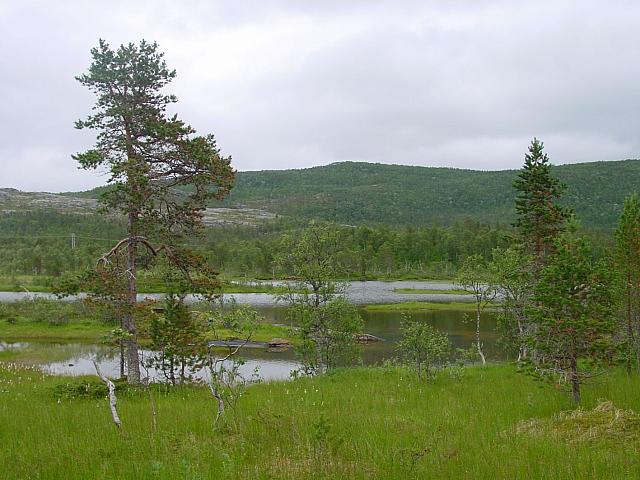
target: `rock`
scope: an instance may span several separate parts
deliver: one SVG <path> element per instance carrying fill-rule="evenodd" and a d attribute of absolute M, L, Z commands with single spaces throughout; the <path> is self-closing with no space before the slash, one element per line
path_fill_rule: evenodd
<path fill-rule="evenodd" d="M 281 338 L 272 338 L 268 343 L 269 348 L 281 348 L 288 347 L 290 346 L 290 342 L 288 340 Z"/>
<path fill-rule="evenodd" d="M 358 334 L 354 336 L 357 342 L 362 343 L 372 343 L 376 342 L 383 341 L 383 339 L 379 337 L 375 336 L 371 334 L 364 333 L 362 334 Z"/>

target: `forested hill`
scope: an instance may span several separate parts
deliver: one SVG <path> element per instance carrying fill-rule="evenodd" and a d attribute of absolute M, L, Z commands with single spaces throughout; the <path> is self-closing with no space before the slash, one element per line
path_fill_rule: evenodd
<path fill-rule="evenodd" d="M 346 162 L 327 166 L 296 170 L 245 172 L 239 173 L 236 186 L 229 199 L 230 203 L 259 207 L 281 214 L 303 217 L 327 219 L 349 224 L 384 223 L 392 225 L 425 224 L 437 223 L 448 224 L 468 217 L 487 222 L 509 222 L 513 219 L 515 191 L 511 185 L 518 171 L 484 171 Z M 585 163 L 553 167 L 553 173 L 568 185 L 566 204 L 572 206 L 586 226 L 610 228 L 615 227 L 625 195 L 640 188 L 640 160 Z"/>
<path fill-rule="evenodd" d="M 345 224 L 423 225 L 436 223 L 447 224 L 470 218 L 486 222 L 508 223 L 512 221 L 515 192 L 511 185 L 518 171 L 480 171 L 444 168 L 392 165 L 355 162 L 345 162 L 305 169 L 238 172 L 236 185 L 226 205 L 243 205 L 293 217 L 332 220 Z M 568 185 L 565 203 L 573 207 L 586 227 L 613 228 L 617 222 L 624 196 L 640 187 L 640 160 L 626 160 L 575 164 L 553 167 L 553 173 Z M 95 196 L 97 189 L 83 195 Z"/>

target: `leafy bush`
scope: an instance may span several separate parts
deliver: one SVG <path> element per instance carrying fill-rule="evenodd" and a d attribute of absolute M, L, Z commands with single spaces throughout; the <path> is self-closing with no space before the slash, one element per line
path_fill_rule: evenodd
<path fill-rule="evenodd" d="M 108 394 L 108 389 L 106 385 L 98 379 L 84 378 L 79 378 L 77 379 L 71 379 L 67 382 L 58 384 L 53 387 L 53 396 L 60 400 L 66 400 L 82 398 L 92 398 L 94 399 L 106 397 Z"/>
<path fill-rule="evenodd" d="M 427 380 L 436 366 L 445 362 L 449 354 L 451 347 L 451 342 L 446 334 L 436 329 L 427 323 L 412 321 L 405 318 L 401 327 L 402 339 L 398 342 L 397 349 L 402 359 L 407 363 L 415 368 L 419 378 L 425 377 Z"/>

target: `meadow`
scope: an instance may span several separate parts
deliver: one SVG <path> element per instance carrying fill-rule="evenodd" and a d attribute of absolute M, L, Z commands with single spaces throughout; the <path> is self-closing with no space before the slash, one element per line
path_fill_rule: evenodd
<path fill-rule="evenodd" d="M 507 364 L 443 370 L 432 383 L 420 382 L 410 370 L 394 366 L 345 369 L 324 376 L 250 386 L 237 404 L 214 425 L 215 403 L 206 388 L 194 386 L 174 388 L 154 387 L 148 391 L 121 390 L 118 405 L 123 424 L 121 431 L 112 423 L 104 393 L 95 377 L 53 377 L 14 363 L 5 355 L 0 365 L 0 461 L 5 479 L 99 479 L 182 478 L 186 479 L 253 478 L 349 478 L 570 479 L 619 479 L 640 477 L 640 417 L 630 412 L 608 409 L 588 412 L 606 398 L 617 408 L 640 411 L 640 377 L 617 370 L 584 387 L 583 413 L 568 421 L 554 420 L 554 415 L 574 408 L 565 392 L 535 381 Z M 155 428 L 150 399 L 156 405 Z"/>

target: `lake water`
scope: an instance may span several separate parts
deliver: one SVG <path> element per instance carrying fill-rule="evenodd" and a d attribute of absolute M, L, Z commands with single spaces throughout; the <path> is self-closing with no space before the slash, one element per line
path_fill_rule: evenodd
<path fill-rule="evenodd" d="M 401 294 L 396 292 L 397 289 L 450 290 L 460 288 L 451 283 L 445 282 L 409 281 L 394 281 L 390 282 L 376 281 L 359 281 L 357 282 L 347 282 L 345 294 L 350 302 L 357 305 L 399 303 L 409 301 L 456 302 L 472 302 L 473 298 L 469 295 L 451 294 Z M 275 295 L 263 293 L 238 293 L 223 295 L 228 300 L 234 299 L 237 303 L 251 305 L 257 307 L 275 306 L 278 302 Z M 48 293 L 0 292 L 0 302 L 15 301 L 28 298 L 38 297 L 56 299 L 55 295 Z M 161 298 L 161 294 L 141 294 L 138 298 Z M 66 300 L 75 300 L 82 296 L 70 296 Z M 195 300 L 192 296 L 189 300 Z"/>
<path fill-rule="evenodd" d="M 107 375 L 114 377 L 119 376 L 119 358 L 117 350 L 104 345 L 73 343 L 35 342 L 4 342 L 0 341 L 0 349 L 26 349 L 33 358 L 44 358 L 53 360 L 39 363 L 45 371 L 55 374 L 68 375 L 94 375 L 95 371 L 92 361 L 96 360 Z M 401 316 L 399 312 L 372 312 L 360 310 L 365 322 L 365 332 L 380 337 L 384 341 L 362 345 L 362 362 L 367 365 L 374 365 L 398 355 L 395 346 L 400 337 L 400 328 Z M 241 355 L 245 362 L 240 371 L 246 378 L 250 377 L 257 366 L 260 378 L 265 381 L 289 379 L 291 371 L 298 367 L 292 348 L 278 353 L 256 348 L 244 348 Z M 415 320 L 429 323 L 448 334 L 454 348 L 467 348 L 473 344 L 475 336 L 475 328 L 474 323 L 467 321 L 465 313 L 460 311 L 437 310 L 412 313 L 411 317 Z M 503 354 L 496 348 L 495 315 L 489 312 L 483 315 L 481 326 L 481 336 L 485 353 L 489 359 L 501 359 Z M 285 307 L 256 307 L 264 317 L 266 322 L 273 323 L 286 324 Z M 141 352 L 146 355 L 150 352 Z"/>
<path fill-rule="evenodd" d="M 96 374 L 92 361 L 96 359 L 106 374 L 117 378 L 119 371 L 119 352 L 105 345 L 43 342 L 26 342 L 8 343 L 0 340 L 0 349 L 23 349 L 33 352 L 33 358 L 56 358 L 41 364 L 44 370 L 54 374 L 75 375 Z M 366 281 L 347 283 L 346 294 L 349 301 L 357 305 L 398 303 L 408 301 L 452 302 L 470 302 L 474 300 L 470 295 L 448 294 L 399 294 L 396 289 L 448 290 L 456 288 L 455 284 L 418 281 L 396 281 L 392 282 Z M 378 364 L 397 355 L 395 346 L 400 337 L 401 312 L 371 312 L 361 308 L 360 311 L 365 321 L 365 332 L 379 337 L 384 341 L 363 345 L 362 362 L 368 365 Z M 261 349 L 243 349 L 242 357 L 246 361 L 241 371 L 248 378 L 257 366 L 260 377 L 265 381 L 289 378 L 290 371 L 297 368 L 295 353 L 291 349 L 281 352 L 271 352 Z M 467 319 L 468 315 L 463 312 L 454 310 L 412 312 L 411 317 L 418 321 L 426 322 L 447 333 L 454 348 L 468 348 L 475 340 L 475 324 Z M 256 308 L 268 323 L 287 324 L 285 308 L 278 303 L 274 294 L 245 293 L 241 294 L 225 294 L 225 299 L 233 298 L 237 303 L 250 305 Z M 481 335 L 485 354 L 490 358 L 501 359 L 501 352 L 496 348 L 495 315 L 489 312 L 483 315 L 481 326 Z M 33 297 L 56 298 L 49 293 L 0 292 L 0 301 L 14 301 Z M 140 297 L 158 298 L 161 296 L 145 294 Z"/>

